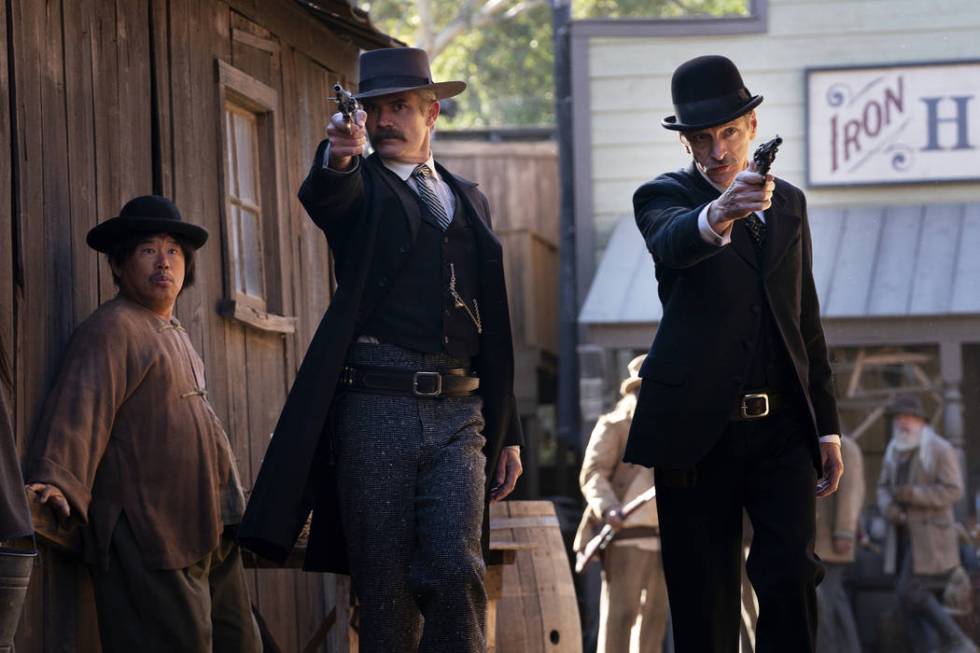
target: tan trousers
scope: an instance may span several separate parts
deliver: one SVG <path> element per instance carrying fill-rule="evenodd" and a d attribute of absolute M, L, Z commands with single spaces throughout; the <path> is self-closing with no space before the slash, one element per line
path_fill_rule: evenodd
<path fill-rule="evenodd" d="M 144 566 L 127 519 L 122 516 L 112 536 L 109 569 L 91 567 L 102 646 L 104 653 L 261 653 L 262 646 L 258 627 L 252 615 L 240 550 L 231 537 L 224 535 L 218 547 L 200 561 L 187 568 L 174 570 L 148 570 Z"/>
<path fill-rule="evenodd" d="M 661 653 L 664 639 L 667 617 L 667 596 L 660 551 L 648 551 L 632 546 L 612 546 L 607 548 L 603 555 L 603 579 L 600 608 L 600 618 L 597 653 L 630 653 L 631 631 L 638 617 L 641 621 L 638 653 Z"/>

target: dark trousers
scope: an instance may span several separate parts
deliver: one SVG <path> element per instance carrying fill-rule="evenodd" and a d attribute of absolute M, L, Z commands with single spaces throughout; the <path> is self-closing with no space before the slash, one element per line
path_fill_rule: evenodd
<path fill-rule="evenodd" d="M 259 653 L 262 649 L 259 631 L 251 610 L 240 550 L 232 537 L 224 535 L 218 547 L 201 560 L 187 568 L 174 570 L 150 570 L 145 568 L 129 524 L 123 515 L 113 532 L 108 569 L 91 567 L 102 648 L 107 653 L 173 653 Z"/>
<path fill-rule="evenodd" d="M 847 564 L 825 564 L 826 573 L 817 591 L 819 611 L 818 636 L 818 653 L 861 653 L 859 636 L 849 597 L 844 585 L 843 577 Z"/>
<path fill-rule="evenodd" d="M 754 422 L 731 422 L 718 443 L 692 471 L 655 469 L 663 555 L 676 653 L 738 653 L 741 590 L 740 586 L 743 509 L 748 514 L 754 533 L 747 565 L 747 573 L 759 599 L 759 616 L 756 634 L 756 653 L 810 653 L 814 651 L 817 616 L 815 589 L 823 570 L 814 556 L 816 475 L 807 441 L 809 420 L 803 410 L 788 408 L 780 413 Z"/>
<path fill-rule="evenodd" d="M 484 583 L 485 568 L 480 541 L 484 509 L 485 471 L 482 402 L 479 396 L 437 398 L 380 395 L 350 391 L 336 402 L 337 471 L 342 522 L 347 541 L 352 580 L 359 603 L 360 649 L 363 653 L 478 653 L 486 649 L 486 620 L 487 598 Z M 348 358 L 352 365 L 440 371 L 467 364 L 440 354 L 419 354 L 390 345 L 357 345 L 352 348 Z"/>
<path fill-rule="evenodd" d="M 896 590 L 910 650 L 914 653 L 924 653 L 936 650 L 939 643 L 950 650 L 969 639 L 936 596 L 942 593 L 950 574 L 931 575 L 915 575 L 911 545 L 906 531 L 901 537 L 905 538 L 901 545 L 904 552 L 899 575 L 896 582 Z"/>

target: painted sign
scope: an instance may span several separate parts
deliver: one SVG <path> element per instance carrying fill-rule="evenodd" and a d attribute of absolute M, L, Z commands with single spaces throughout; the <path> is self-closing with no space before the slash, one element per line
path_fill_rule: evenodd
<path fill-rule="evenodd" d="M 859 68 L 811 69 L 807 70 L 807 112 L 808 181 L 813 186 L 908 183 L 932 181 L 955 181 L 980 179 L 980 62 L 948 62 L 944 63 Z"/>

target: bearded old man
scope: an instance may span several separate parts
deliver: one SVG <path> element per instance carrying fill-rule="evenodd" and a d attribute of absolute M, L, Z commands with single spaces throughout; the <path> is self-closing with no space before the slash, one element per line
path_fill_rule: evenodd
<path fill-rule="evenodd" d="M 938 642 L 950 653 L 976 653 L 977 649 L 945 609 L 937 597 L 945 588 L 950 576 L 960 565 L 958 534 L 954 521 L 953 506 L 963 495 L 964 484 L 954 448 L 931 428 L 920 399 L 913 395 L 902 395 L 888 408 L 893 420 L 893 434 L 886 449 L 877 489 L 878 506 L 889 524 L 885 547 L 885 573 L 897 574 L 896 589 L 912 653 L 922 653 L 935 650 Z"/>
<path fill-rule="evenodd" d="M 473 183 L 456 176 L 433 160 L 430 143 L 440 108 L 438 100 L 461 93 L 464 82 L 433 82 L 426 53 L 410 47 L 365 52 L 361 56 L 357 98 L 365 108 L 348 123 L 340 112 L 333 116 L 298 196 L 314 222 L 323 230 L 336 262 L 338 288 L 298 372 L 252 493 L 241 532 L 243 544 L 276 561 L 286 558 L 312 507 L 313 515 L 305 565 L 308 570 L 349 572 L 359 604 L 361 652 L 369 653 L 428 652 L 475 653 L 486 649 L 486 595 L 481 540 L 488 536 L 486 500 L 507 497 L 521 472 L 521 433 L 513 390 L 513 353 L 500 244 L 491 231 L 489 204 Z M 365 157 L 366 136 L 376 151 Z"/>
<path fill-rule="evenodd" d="M 207 240 L 207 230 L 184 221 L 174 203 L 160 196 L 142 196 L 127 202 L 118 216 L 100 223 L 87 234 L 88 246 L 107 255 L 118 295 L 98 309 L 75 330 L 36 433 L 27 477 L 34 492 L 60 516 L 82 522 L 86 562 L 90 565 L 103 650 L 109 652 L 251 653 L 261 651 L 260 633 L 251 612 L 245 574 L 234 533 L 245 505 L 230 442 L 207 397 L 203 364 L 174 311 L 178 295 L 194 281 L 195 253 Z"/>
<path fill-rule="evenodd" d="M 693 159 L 687 168 L 662 175 L 636 190 L 633 200 L 637 224 L 655 263 L 663 317 L 639 376 L 643 379 L 624 457 L 625 461 L 654 467 L 664 566 L 677 653 L 726 653 L 737 650 L 740 620 L 742 515 L 746 510 L 754 532 L 746 570 L 758 597 L 757 651 L 813 652 L 817 619 L 815 588 L 822 572 L 813 552 L 815 498 L 835 492 L 842 472 L 836 403 L 812 272 L 813 255 L 804 193 L 784 180 L 758 174 L 749 163 L 749 148 L 759 129 L 755 109 L 764 98 L 749 93 L 735 64 L 721 56 L 704 56 L 686 62 L 675 70 L 670 87 L 676 114 L 662 120 L 663 127 L 678 132 L 681 144 Z"/>

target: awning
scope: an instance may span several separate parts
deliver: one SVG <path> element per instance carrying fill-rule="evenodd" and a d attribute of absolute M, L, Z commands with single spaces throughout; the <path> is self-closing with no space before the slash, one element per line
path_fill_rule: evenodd
<path fill-rule="evenodd" d="M 980 315 L 980 203 L 913 206 L 841 208 L 814 208 L 809 212 L 814 254 L 813 273 L 824 319 L 882 317 Z M 619 220 L 597 270 L 578 321 L 586 326 L 655 326 L 663 315 L 657 292 L 654 265 L 631 215 Z"/>

